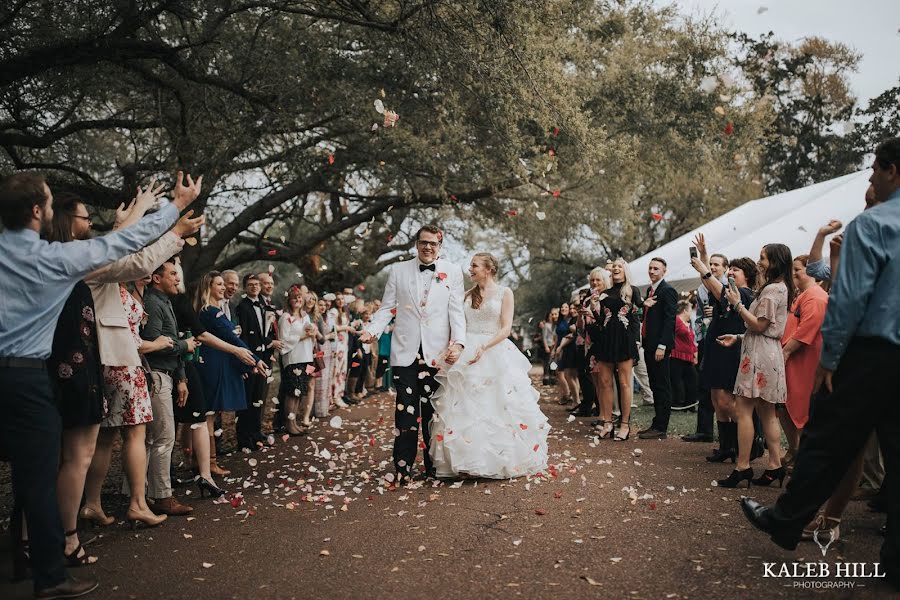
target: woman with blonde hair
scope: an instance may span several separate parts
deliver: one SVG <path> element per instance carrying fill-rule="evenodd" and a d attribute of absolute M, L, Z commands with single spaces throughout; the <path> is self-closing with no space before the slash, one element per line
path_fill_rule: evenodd
<path fill-rule="evenodd" d="M 334 297 L 330 294 L 325 294 L 317 302 L 314 322 L 319 330 L 319 352 L 324 364 L 324 369 L 316 375 L 314 398 L 315 417 L 323 418 L 328 416 L 330 408 L 334 404 L 331 391 L 334 357 L 334 346 L 336 335 L 334 324 L 329 313 L 329 299 Z"/>
<path fill-rule="evenodd" d="M 590 354 L 592 371 L 601 408 L 599 438 L 625 442 L 630 436 L 630 415 L 633 395 L 632 380 L 633 367 L 639 359 L 640 327 L 638 308 L 642 302 L 639 290 L 631 284 L 630 272 L 626 262 L 620 257 L 611 263 L 611 274 L 608 282 L 597 269 L 597 284 L 610 285 L 601 289 L 594 289 L 588 303 L 595 323 L 592 329 Z M 615 390 L 613 383 L 614 373 L 619 392 L 621 417 L 619 430 L 614 432 L 612 412 Z"/>
<path fill-rule="evenodd" d="M 268 366 L 257 356 L 252 356 L 256 361 L 255 368 L 249 366 L 240 358 L 241 352 L 228 352 L 228 348 L 251 350 L 234 332 L 234 325 L 225 315 L 220 306 L 225 295 L 225 283 L 220 273 L 214 271 L 204 275 L 198 287 L 194 306 L 198 314 L 198 319 L 208 333 L 222 342 L 213 344 L 205 343 L 201 346 L 196 368 L 201 378 L 206 400 L 206 425 L 209 435 L 214 435 L 214 421 L 216 412 L 233 412 L 246 409 L 246 397 L 242 375 L 253 370 L 262 373 L 268 373 Z M 202 496 L 209 492 L 215 497 L 225 493 L 215 485 L 203 461 L 198 461 L 201 471 L 198 483 Z"/>

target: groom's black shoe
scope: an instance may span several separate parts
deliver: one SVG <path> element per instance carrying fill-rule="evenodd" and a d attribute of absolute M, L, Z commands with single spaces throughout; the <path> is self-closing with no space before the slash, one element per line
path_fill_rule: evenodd
<path fill-rule="evenodd" d="M 424 481 L 436 479 L 436 471 L 433 469 L 425 471 L 422 471 L 416 474 L 413 478 L 414 481 Z"/>
<path fill-rule="evenodd" d="M 749 498 L 742 498 L 741 503 L 742 510 L 745 516 L 753 526 L 762 531 L 769 534 L 773 542 L 784 549 L 794 551 L 797 547 L 800 536 L 791 536 L 783 524 L 778 522 L 773 514 L 773 509 L 770 509 Z"/>

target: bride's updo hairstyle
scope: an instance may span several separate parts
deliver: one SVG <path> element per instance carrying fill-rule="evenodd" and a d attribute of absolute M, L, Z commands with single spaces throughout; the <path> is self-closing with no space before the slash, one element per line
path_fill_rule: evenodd
<path fill-rule="evenodd" d="M 486 252 L 481 252 L 474 255 L 472 259 L 477 259 L 479 263 L 490 271 L 495 278 L 499 270 L 499 262 L 495 256 Z M 483 301 L 480 287 L 477 284 L 466 292 L 466 297 L 471 299 L 471 306 L 476 309 L 479 308 Z"/>

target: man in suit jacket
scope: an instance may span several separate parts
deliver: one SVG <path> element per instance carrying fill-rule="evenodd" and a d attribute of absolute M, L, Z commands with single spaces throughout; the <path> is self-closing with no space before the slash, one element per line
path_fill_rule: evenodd
<path fill-rule="evenodd" d="M 222 305 L 222 309 L 226 317 L 233 323 L 237 324 L 235 310 L 236 304 L 232 302 L 235 295 L 240 284 L 240 279 L 238 273 L 233 270 L 226 270 L 221 273 L 225 286 L 225 292 Z"/>
<path fill-rule="evenodd" d="M 244 277 L 244 289 L 246 296 L 235 309 L 238 324 L 241 330 L 240 336 L 247 346 L 270 368 L 273 351 L 281 349 L 281 343 L 275 339 L 274 329 L 271 325 L 271 321 L 267 318 L 268 308 L 262 301 L 260 280 L 256 274 L 251 273 Z M 252 372 L 245 381 L 245 388 L 247 396 L 247 409 L 237 412 L 236 436 L 239 447 L 255 450 L 265 444 L 267 438 L 261 432 L 263 411 L 268 377 Z"/>
<path fill-rule="evenodd" d="M 642 342 L 650 386 L 653 392 L 655 416 L 649 428 L 638 433 L 638 438 L 643 439 L 666 439 L 671 410 L 672 397 L 669 370 L 669 357 L 674 344 L 674 335 L 677 299 L 677 291 L 664 280 L 667 265 L 663 258 L 653 258 L 648 265 L 648 274 L 651 284 L 647 291 L 641 330 Z"/>
<path fill-rule="evenodd" d="M 380 308 L 360 335 L 359 342 L 366 344 L 382 333 L 393 317 L 395 322 L 391 343 L 391 365 L 397 390 L 393 457 L 399 485 L 408 479 L 417 456 L 418 434 L 421 429 L 424 445 L 425 477 L 434 476 L 434 470 L 429 452 L 430 442 L 430 422 L 434 411 L 430 400 L 438 386 L 435 377 L 438 359 L 445 353 L 444 361 L 452 365 L 457 361 L 465 344 L 466 328 L 464 309 L 464 279 L 460 267 L 438 258 L 442 241 L 441 229 L 427 224 L 416 233 L 417 259 L 394 265 L 390 273 Z"/>

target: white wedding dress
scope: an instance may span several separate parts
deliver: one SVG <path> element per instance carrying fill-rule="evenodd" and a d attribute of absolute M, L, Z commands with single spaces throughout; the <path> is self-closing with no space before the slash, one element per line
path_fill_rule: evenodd
<path fill-rule="evenodd" d="M 445 364 L 436 377 L 440 385 L 432 399 L 435 412 L 430 427 L 431 438 L 430 451 L 437 477 L 450 477 L 463 474 L 480 477 L 502 479 L 534 474 L 547 469 L 547 436 L 550 429 L 547 419 L 538 406 L 539 393 L 532 385 L 528 373 L 532 365 L 508 338 L 484 352 L 476 364 L 468 364 L 478 347 L 488 342 L 500 329 L 500 315 L 504 287 L 499 287 L 491 297 L 486 298 L 478 309 L 472 308 L 469 298 L 465 302 L 466 328 L 466 346 L 459 360 L 449 370 Z"/>

